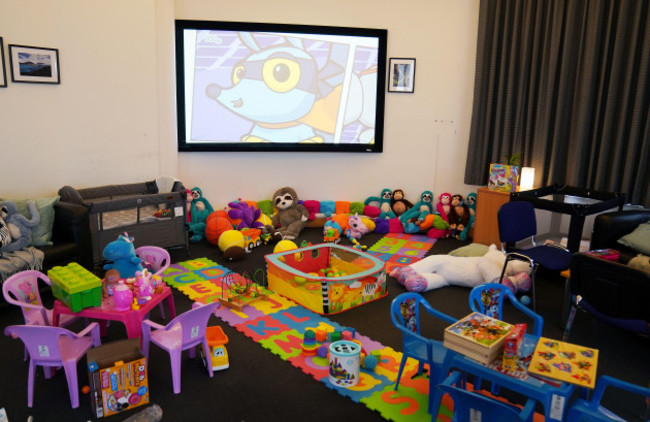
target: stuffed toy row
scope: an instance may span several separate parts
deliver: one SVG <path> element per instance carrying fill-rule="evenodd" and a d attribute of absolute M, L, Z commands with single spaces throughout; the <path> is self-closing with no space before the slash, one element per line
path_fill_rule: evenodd
<path fill-rule="evenodd" d="M 433 205 L 433 193 L 428 190 L 421 193 L 419 202 L 413 204 L 405 198 L 403 190 L 384 189 L 378 197 L 370 196 L 364 202 L 300 200 L 295 190 L 290 187 L 279 188 L 273 195 L 273 199 L 254 202 L 241 200 L 230 202 L 225 210 L 213 211 L 206 216 L 203 210 L 213 209 L 201 194 L 200 188 L 196 187 L 191 190 L 193 198 L 191 231 L 193 241 L 199 241 L 205 237 L 211 244 L 217 245 L 220 234 L 231 229 L 259 228 L 271 234 L 273 239 L 278 240 L 284 239 L 295 240 L 308 221 L 313 221 L 320 213 L 330 220 L 333 216 L 344 215 L 348 217 L 356 214 L 364 217 L 364 223 L 368 218 L 374 220 L 372 230 L 380 234 L 395 233 L 422 233 L 432 238 L 439 238 L 453 236 L 465 241 L 473 220 L 473 211 L 476 195 L 469 194 L 465 204 L 457 201 L 463 197 L 455 194 L 456 202 L 452 206 L 452 195 L 445 193 L 441 195 L 435 209 Z M 345 235 L 346 229 L 336 222 L 340 227 L 332 227 L 334 223 L 329 223 L 323 235 L 329 238 Z M 454 220 L 449 222 L 450 213 Z"/>

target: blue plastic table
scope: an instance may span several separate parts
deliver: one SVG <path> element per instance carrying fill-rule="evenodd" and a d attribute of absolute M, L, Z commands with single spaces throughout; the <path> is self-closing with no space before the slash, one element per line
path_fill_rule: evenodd
<path fill-rule="evenodd" d="M 564 420 L 569 399 L 575 391 L 576 385 L 558 382 L 557 386 L 530 375 L 525 379 L 517 378 L 507 375 L 452 350 L 447 349 L 441 373 L 448 374 L 454 369 L 477 377 L 535 400 L 543 405 L 546 421 L 560 421 Z M 528 334 L 525 338 L 523 348 L 532 353 L 539 338 Z M 441 390 L 437 390 L 430 398 L 434 410 L 439 407 L 442 394 Z"/>

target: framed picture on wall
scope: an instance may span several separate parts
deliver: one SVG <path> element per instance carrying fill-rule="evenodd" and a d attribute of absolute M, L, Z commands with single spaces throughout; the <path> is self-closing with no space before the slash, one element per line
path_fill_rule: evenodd
<path fill-rule="evenodd" d="M 0 87 L 7 87 L 6 72 L 5 68 L 4 47 L 3 40 L 1 36 L 0 38 Z"/>
<path fill-rule="evenodd" d="M 416 58 L 390 58 L 389 63 L 389 86 L 388 91 L 391 92 L 414 93 L 415 63 L 416 65 Z"/>
<path fill-rule="evenodd" d="M 9 53 L 12 81 L 14 82 L 41 83 L 60 84 L 58 49 L 17 45 L 9 44 Z"/>

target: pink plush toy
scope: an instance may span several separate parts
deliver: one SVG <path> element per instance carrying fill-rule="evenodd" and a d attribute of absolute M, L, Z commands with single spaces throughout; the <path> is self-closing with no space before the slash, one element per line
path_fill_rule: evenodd
<path fill-rule="evenodd" d="M 349 217 L 349 228 L 346 233 L 349 238 L 360 239 L 364 235 L 368 233 L 369 231 L 368 227 L 364 224 L 363 220 L 356 214 Z"/>
<path fill-rule="evenodd" d="M 308 221 L 311 221 L 315 219 L 315 214 L 319 212 L 320 212 L 320 202 L 315 200 L 305 200 L 303 204 L 309 213 Z"/>
<path fill-rule="evenodd" d="M 449 222 L 448 215 L 451 209 L 451 193 L 442 193 L 439 197 L 439 201 L 436 208 L 440 215 L 445 221 Z"/>

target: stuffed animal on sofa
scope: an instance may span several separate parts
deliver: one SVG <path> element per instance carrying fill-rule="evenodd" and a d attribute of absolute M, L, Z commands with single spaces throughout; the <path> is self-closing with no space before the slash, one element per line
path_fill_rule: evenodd
<path fill-rule="evenodd" d="M 650 257 L 647 256 L 642 254 L 638 254 L 638 255 L 630 260 L 627 265 L 630 267 L 638 269 L 643 271 L 650 272 Z"/>
<path fill-rule="evenodd" d="M 203 197 L 202 191 L 198 186 L 191 189 L 192 199 L 190 212 L 191 220 L 188 224 L 190 236 L 190 242 L 196 243 L 204 239 L 205 237 L 206 222 L 207 218 L 214 210 L 209 201 Z"/>
<path fill-rule="evenodd" d="M 36 226 L 40 223 L 40 215 L 34 201 L 27 201 L 27 207 L 30 213 L 31 218 L 29 219 L 19 213 L 16 204 L 11 201 L 6 201 L 0 202 L 0 217 L 5 223 L 0 223 L 0 227 L 5 226 L 2 242 L 0 246 L 0 252 L 12 252 L 24 249 L 32 244 L 32 228 Z"/>
<path fill-rule="evenodd" d="M 372 196 L 368 197 L 364 202 L 364 205 L 373 205 L 378 207 L 381 212 L 378 218 L 385 218 L 389 219 L 397 217 L 396 216 L 392 209 L 391 203 L 392 199 L 392 191 L 389 189 L 383 189 L 381 192 L 380 197 Z"/>
<path fill-rule="evenodd" d="M 490 282 L 498 282 L 505 260 L 505 254 L 492 244 L 485 255 L 477 257 L 462 257 L 442 254 L 438 255 L 431 255 L 410 265 L 401 267 L 395 267 L 389 274 L 393 277 L 409 291 L 418 292 L 426 291 L 450 285 L 457 285 L 467 287 L 471 287 Z M 525 279 L 529 279 L 530 267 L 526 263 L 519 261 L 511 261 L 506 270 L 506 276 L 516 278 L 511 282 L 518 286 L 526 283 Z"/>
<path fill-rule="evenodd" d="M 132 237 L 130 237 L 126 234 L 120 235 L 117 239 L 107 244 L 103 251 L 103 257 L 107 260 L 112 262 L 103 266 L 103 270 L 108 270 L 113 269 L 118 271 L 122 279 L 134 277 L 136 272 L 143 270 L 141 258 L 136 256 Z"/>
<path fill-rule="evenodd" d="M 282 239 L 295 240 L 303 229 L 310 214 L 305 207 L 298 202 L 298 197 L 296 191 L 290 187 L 284 187 L 277 190 L 273 195 L 273 202 L 278 212 L 272 216 L 272 227 L 277 230 Z"/>

